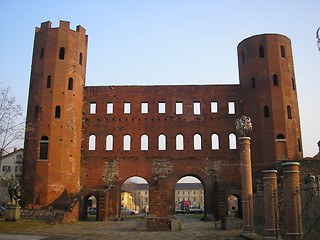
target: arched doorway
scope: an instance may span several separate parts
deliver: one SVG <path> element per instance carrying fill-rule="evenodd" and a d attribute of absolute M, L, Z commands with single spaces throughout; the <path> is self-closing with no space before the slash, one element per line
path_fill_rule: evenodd
<path fill-rule="evenodd" d="M 231 194 L 227 199 L 227 216 L 230 217 L 235 217 L 240 218 L 240 211 L 241 209 L 239 205 L 240 201 L 239 197 L 235 194 Z"/>
<path fill-rule="evenodd" d="M 98 210 L 97 199 L 94 195 L 90 195 L 86 197 L 85 202 L 85 220 L 90 221 L 96 221 L 98 218 Z"/>
<path fill-rule="evenodd" d="M 198 217 L 203 218 L 204 208 L 204 190 L 203 186 L 201 182 L 198 178 L 191 176 L 186 176 L 182 178 L 176 183 L 175 190 L 175 211 L 177 215 L 182 214 L 197 214 L 202 215 Z"/>
<path fill-rule="evenodd" d="M 149 186 L 148 182 L 144 179 L 140 177 L 136 176 L 127 179 L 123 184 L 121 188 L 121 200 L 120 207 L 121 205 L 120 213 L 121 217 L 123 217 L 127 215 L 136 215 L 140 216 L 143 215 L 147 215 L 149 211 Z"/>

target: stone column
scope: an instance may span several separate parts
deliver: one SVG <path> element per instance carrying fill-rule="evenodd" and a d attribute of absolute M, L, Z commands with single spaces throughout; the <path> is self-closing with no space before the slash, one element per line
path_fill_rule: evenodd
<path fill-rule="evenodd" d="M 250 137 L 239 137 L 240 143 L 239 142 L 240 151 L 240 170 L 241 178 L 242 200 L 242 204 L 243 226 L 243 231 L 242 235 L 251 235 L 253 232 L 253 202 L 252 195 L 253 191 L 252 188 L 252 179 L 251 162 L 250 139 Z"/>
<path fill-rule="evenodd" d="M 275 170 L 264 170 L 263 173 L 264 194 L 264 198 L 265 220 L 265 231 L 266 235 L 264 239 L 276 239 L 279 221 L 278 197 L 277 178 L 277 171 Z"/>
<path fill-rule="evenodd" d="M 297 162 L 287 162 L 282 164 L 284 179 L 284 190 L 285 212 L 284 210 L 285 216 L 286 233 L 285 239 L 292 240 L 298 240 L 302 239 L 303 235 L 302 227 L 301 208 L 300 192 L 300 188 L 299 163 Z"/>

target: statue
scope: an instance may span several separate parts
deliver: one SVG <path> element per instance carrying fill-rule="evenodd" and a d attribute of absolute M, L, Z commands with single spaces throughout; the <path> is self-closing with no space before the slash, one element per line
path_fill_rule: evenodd
<path fill-rule="evenodd" d="M 20 195 L 20 189 L 21 187 L 19 182 L 15 175 L 11 175 L 11 179 L 6 178 L 1 175 L 0 176 L 3 180 L 4 180 L 9 182 L 8 191 L 11 200 L 11 204 L 14 205 L 19 205 Z"/>
<path fill-rule="evenodd" d="M 248 133 L 252 131 L 252 125 L 250 117 L 244 116 L 240 116 L 242 117 L 237 118 L 235 123 L 236 125 L 236 129 L 244 138 L 247 132 Z"/>

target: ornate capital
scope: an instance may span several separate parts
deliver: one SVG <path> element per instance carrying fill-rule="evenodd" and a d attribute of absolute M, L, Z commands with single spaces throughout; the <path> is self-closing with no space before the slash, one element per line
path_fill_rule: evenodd
<path fill-rule="evenodd" d="M 248 133 L 252 131 L 252 125 L 250 117 L 244 116 L 242 116 L 237 119 L 236 120 L 235 125 L 236 123 L 236 130 L 243 136 L 245 136 L 247 132 Z"/>

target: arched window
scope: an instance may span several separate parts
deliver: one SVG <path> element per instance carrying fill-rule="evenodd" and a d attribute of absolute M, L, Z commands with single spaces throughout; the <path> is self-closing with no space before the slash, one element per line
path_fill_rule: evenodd
<path fill-rule="evenodd" d="M 285 136 L 282 134 L 278 134 L 276 137 L 276 139 L 285 139 Z"/>
<path fill-rule="evenodd" d="M 286 58 L 285 49 L 283 45 L 281 45 L 280 49 L 281 47 L 281 56 L 282 58 Z"/>
<path fill-rule="evenodd" d="M 147 151 L 148 149 L 148 135 L 145 134 L 141 136 L 141 150 L 143 151 Z"/>
<path fill-rule="evenodd" d="M 264 116 L 265 118 L 269 118 L 270 117 L 269 106 L 265 105 L 267 106 L 264 106 Z"/>
<path fill-rule="evenodd" d="M 68 90 L 73 90 L 73 78 L 69 78 L 68 83 Z"/>
<path fill-rule="evenodd" d="M 287 109 L 287 111 L 288 119 L 292 119 L 292 115 L 291 108 L 288 104 Z"/>
<path fill-rule="evenodd" d="M 279 85 L 278 76 L 277 74 L 273 74 L 273 84 L 274 86 L 278 86 Z"/>
<path fill-rule="evenodd" d="M 211 136 L 212 146 L 212 150 L 219 150 L 219 138 L 218 134 L 212 134 Z"/>
<path fill-rule="evenodd" d="M 256 82 L 254 77 L 252 77 L 251 80 L 251 88 L 256 88 Z"/>
<path fill-rule="evenodd" d="M 108 151 L 112 151 L 113 149 L 113 135 L 109 135 L 111 134 L 107 135 L 106 140 L 106 150 Z"/>
<path fill-rule="evenodd" d="M 264 48 L 261 44 L 259 47 L 259 56 L 260 58 L 264 58 L 265 56 Z"/>
<path fill-rule="evenodd" d="M 158 150 L 166 150 L 166 136 L 164 134 L 160 134 L 162 135 L 159 135 L 158 140 Z"/>
<path fill-rule="evenodd" d="M 61 108 L 58 104 L 55 109 L 55 118 L 60 118 L 61 112 Z"/>
<path fill-rule="evenodd" d="M 63 60 L 65 56 L 65 48 L 63 47 L 61 47 L 59 51 L 59 59 L 62 59 Z"/>
<path fill-rule="evenodd" d="M 237 148 L 236 139 L 236 135 L 234 133 L 230 133 L 232 134 L 229 134 L 229 149 L 235 149 Z"/>
<path fill-rule="evenodd" d="M 292 83 L 292 89 L 295 90 L 296 90 L 295 82 L 294 78 L 291 79 Z"/>
<path fill-rule="evenodd" d="M 47 160 L 48 158 L 48 152 L 49 138 L 46 136 L 42 136 L 40 142 L 39 140 L 40 146 L 39 159 L 42 160 Z"/>
<path fill-rule="evenodd" d="M 90 135 L 89 138 L 89 150 L 92 151 L 96 149 L 96 136 L 94 135 Z"/>
<path fill-rule="evenodd" d="M 44 56 L 44 48 L 41 48 L 40 51 L 40 60 L 42 60 Z"/>
<path fill-rule="evenodd" d="M 82 53 L 80 51 L 79 58 L 79 64 L 82 65 Z"/>
<path fill-rule="evenodd" d="M 202 148 L 201 143 L 201 135 L 199 134 L 195 134 L 194 137 L 194 150 L 201 150 L 201 146 Z"/>
<path fill-rule="evenodd" d="M 51 75 L 47 76 L 46 88 L 50 88 L 51 86 L 51 76 L 49 76 Z"/>
<path fill-rule="evenodd" d="M 184 150 L 184 140 L 183 135 L 179 134 L 176 136 L 176 150 Z"/>
<path fill-rule="evenodd" d="M 130 151 L 131 149 L 131 136 L 127 134 L 127 135 L 124 136 L 123 149 L 125 151 Z"/>

